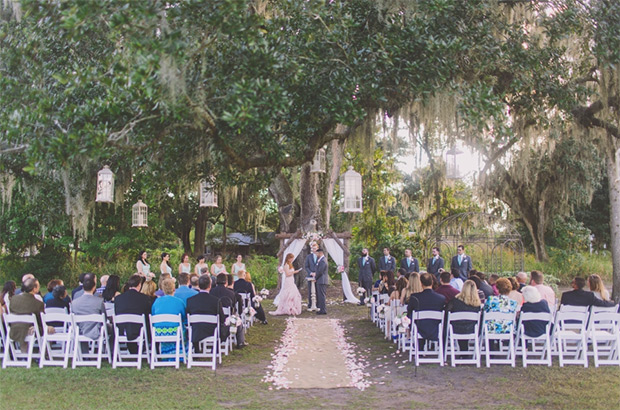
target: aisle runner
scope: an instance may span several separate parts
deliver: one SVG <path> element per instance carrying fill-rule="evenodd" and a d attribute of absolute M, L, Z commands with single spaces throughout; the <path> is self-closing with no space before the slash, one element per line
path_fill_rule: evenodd
<path fill-rule="evenodd" d="M 363 372 L 363 365 L 357 361 L 353 350 L 354 346 L 347 342 L 344 335 L 344 330 L 337 319 L 306 319 L 288 318 L 287 327 L 283 334 L 280 346 L 277 348 L 267 375 L 264 380 L 272 383 L 278 388 L 326 388 L 353 387 L 363 390 L 370 384 L 364 377 L 369 375 Z"/>

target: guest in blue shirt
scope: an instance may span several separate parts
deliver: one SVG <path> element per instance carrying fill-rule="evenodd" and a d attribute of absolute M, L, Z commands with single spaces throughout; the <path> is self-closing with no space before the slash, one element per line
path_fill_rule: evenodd
<path fill-rule="evenodd" d="M 185 329 L 186 319 L 186 302 L 175 296 L 175 282 L 171 279 L 165 279 L 162 283 L 162 289 L 165 295 L 156 299 L 151 308 L 151 314 L 154 316 L 162 314 L 169 314 L 176 315 L 180 314 L 183 322 L 183 334 Z M 156 336 L 165 336 L 175 334 L 179 325 L 171 322 L 161 322 L 153 325 Z M 169 343 L 161 343 L 161 354 L 174 354 L 176 347 L 175 343 L 171 342 Z"/>
<path fill-rule="evenodd" d="M 52 293 L 54 288 L 57 286 L 64 285 L 63 281 L 59 279 L 53 279 L 48 282 L 47 287 L 47 291 L 48 291 L 43 297 L 43 301 L 45 304 L 46 302 L 54 297 Z"/>
<path fill-rule="evenodd" d="M 175 291 L 175 296 L 180 299 L 186 304 L 188 298 L 194 296 L 199 292 L 189 286 L 190 278 L 188 273 L 183 272 L 179 274 L 179 288 Z"/>

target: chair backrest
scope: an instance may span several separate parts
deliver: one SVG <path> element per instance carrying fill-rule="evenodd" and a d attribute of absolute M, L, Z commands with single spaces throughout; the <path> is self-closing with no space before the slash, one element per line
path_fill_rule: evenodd
<path fill-rule="evenodd" d="M 103 313 L 99 314 L 79 315 L 78 315 L 71 313 L 73 321 L 75 324 L 87 322 L 97 323 L 101 323 L 104 324 L 105 322 L 105 316 Z"/>
<path fill-rule="evenodd" d="M 250 306 L 251 293 L 239 293 L 243 301 L 244 308 Z"/>
<path fill-rule="evenodd" d="M 66 308 L 54 307 L 46 307 L 45 309 L 45 313 L 51 314 L 52 313 L 57 313 L 66 314 L 68 313 Z"/>
<path fill-rule="evenodd" d="M 592 312 L 589 322 L 589 326 L 590 330 L 609 330 L 616 331 L 619 329 L 620 319 L 620 313 L 614 312 L 600 311 L 602 312 Z"/>
<path fill-rule="evenodd" d="M 378 303 L 381 304 L 383 304 L 389 301 L 389 295 L 385 294 L 380 294 L 378 299 Z"/>
<path fill-rule="evenodd" d="M 563 311 L 561 310 L 556 313 L 555 323 L 557 328 L 561 329 L 580 329 L 585 330 L 588 318 L 588 312 L 574 311 Z"/>
<path fill-rule="evenodd" d="M 617 306 L 606 307 L 592 306 L 591 309 L 591 313 L 606 312 L 618 312 L 618 310 L 619 306 L 615 305 Z"/>
<path fill-rule="evenodd" d="M 222 307 L 222 308 L 224 315 L 229 316 L 231 315 L 231 307 Z"/>
<path fill-rule="evenodd" d="M 145 317 L 144 315 L 132 314 L 122 314 L 118 315 L 114 315 L 114 323 L 116 327 L 120 324 L 126 324 L 130 323 L 133 324 L 138 324 L 144 326 L 145 326 Z"/>
<path fill-rule="evenodd" d="M 47 310 L 43 313 L 41 315 L 42 322 L 44 325 L 51 326 L 50 323 L 57 322 L 61 322 L 65 324 L 72 323 L 71 315 L 67 313 L 48 312 Z"/>
<path fill-rule="evenodd" d="M 414 312 L 413 316 L 414 320 L 442 320 L 444 316 L 444 312 L 442 311 L 437 311 L 421 310 L 423 311 L 418 311 Z"/>
<path fill-rule="evenodd" d="M 7 327 L 11 324 L 16 323 L 25 323 L 35 325 L 37 322 L 35 314 L 28 314 L 24 315 L 12 314 L 8 313 L 3 315 L 4 320 Z"/>
<path fill-rule="evenodd" d="M 478 322 L 480 318 L 480 312 L 469 312 L 464 311 L 460 312 L 449 312 L 448 315 L 448 323 L 455 321 L 469 321 Z"/>
<path fill-rule="evenodd" d="M 189 314 L 188 316 L 187 314 L 189 324 L 205 323 L 206 324 L 218 324 L 219 322 L 219 316 L 217 315 L 199 314 Z"/>
<path fill-rule="evenodd" d="M 164 322 L 168 322 L 177 323 L 180 325 L 182 323 L 181 314 L 173 315 L 175 314 L 158 314 L 156 315 L 150 315 L 150 322 L 151 324 L 155 324 Z"/>
<path fill-rule="evenodd" d="M 553 314 L 549 312 L 522 312 L 520 318 L 521 322 L 537 320 L 535 321 L 542 321 L 549 322 L 553 321 Z"/>
<path fill-rule="evenodd" d="M 516 316 L 516 312 L 485 312 L 483 318 L 484 322 L 487 322 L 492 320 L 501 321 L 509 321 L 514 320 Z"/>
<path fill-rule="evenodd" d="M 584 306 L 566 305 L 560 305 L 559 313 L 560 312 L 588 312 L 589 308 L 588 306 Z"/>

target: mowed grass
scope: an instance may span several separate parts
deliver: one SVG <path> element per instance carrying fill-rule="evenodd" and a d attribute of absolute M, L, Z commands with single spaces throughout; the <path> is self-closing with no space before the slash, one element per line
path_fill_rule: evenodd
<path fill-rule="evenodd" d="M 285 318 L 268 316 L 269 325 L 254 325 L 248 335 L 249 346 L 226 357 L 216 372 L 200 368 L 126 369 L 111 369 L 107 363 L 99 370 L 91 368 L 65 369 L 56 368 L 0 369 L 0 409 L 85 408 L 111 409 L 120 408 L 214 408 L 288 409 L 339 408 L 394 408 L 437 409 L 441 408 L 512 409 L 620 409 L 620 369 L 616 367 L 586 368 L 572 366 L 560 368 L 555 361 L 553 367 L 531 366 L 527 368 L 503 366 L 477 369 L 471 366 L 445 367 L 425 365 L 418 368 L 417 376 L 411 363 L 402 363 L 407 357 L 402 353 L 397 353 L 395 345 L 383 339 L 381 333 L 367 318 L 367 309 L 349 305 L 328 306 L 329 317 L 341 319 L 350 340 L 356 344 L 358 353 L 368 364 L 367 371 L 375 383 L 363 392 L 353 388 L 293 390 L 277 390 L 262 381 L 275 348 L 286 325 Z M 266 311 L 272 309 L 271 303 L 266 302 Z M 301 317 L 316 317 L 305 312 Z"/>

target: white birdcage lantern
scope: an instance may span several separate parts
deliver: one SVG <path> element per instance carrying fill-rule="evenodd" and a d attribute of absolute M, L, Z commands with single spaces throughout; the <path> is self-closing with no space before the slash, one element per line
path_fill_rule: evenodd
<path fill-rule="evenodd" d="M 96 202 L 109 203 L 114 203 L 114 173 L 110 170 L 109 166 L 105 165 L 99 172 L 98 170 L 97 179 Z"/>
<path fill-rule="evenodd" d="M 201 181 L 200 186 L 200 202 L 199 207 L 218 207 L 218 197 L 214 187 L 212 183 L 205 181 Z"/>
<path fill-rule="evenodd" d="M 341 205 L 340 212 L 351 213 L 362 212 L 362 176 L 350 166 L 349 166 L 347 171 L 340 176 L 340 187 Z"/>
<path fill-rule="evenodd" d="M 463 153 L 462 151 L 455 147 L 452 147 L 446 154 L 446 177 L 449 179 L 460 179 L 461 175 L 458 163 L 457 162 L 457 157 Z"/>
<path fill-rule="evenodd" d="M 320 149 L 316 151 L 313 161 L 311 165 L 311 170 L 309 170 L 313 173 L 325 173 L 326 171 L 326 152 L 324 148 L 320 148 Z"/>
<path fill-rule="evenodd" d="M 132 206 L 132 227 L 148 227 L 148 206 L 139 199 L 137 203 Z"/>

